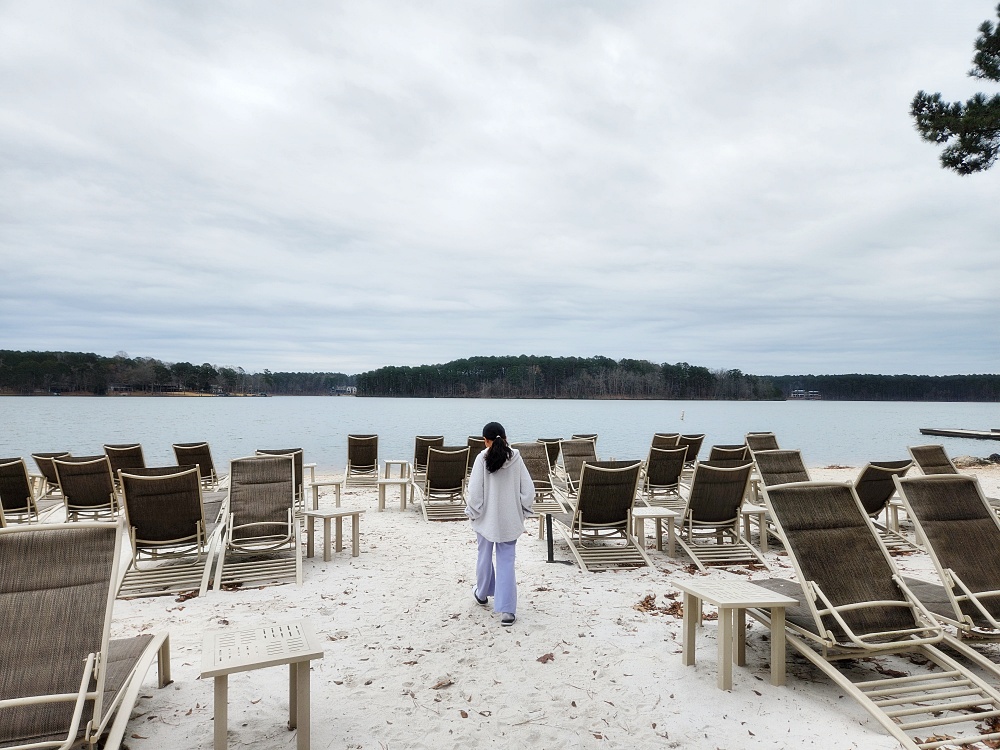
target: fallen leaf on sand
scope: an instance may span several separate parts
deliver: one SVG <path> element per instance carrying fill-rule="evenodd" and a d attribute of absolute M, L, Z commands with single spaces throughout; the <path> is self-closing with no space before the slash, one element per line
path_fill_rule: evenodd
<path fill-rule="evenodd" d="M 450 678 L 443 678 L 429 688 L 436 690 L 445 688 L 454 684 L 453 680 Z"/>
<path fill-rule="evenodd" d="M 467 711 L 463 710 L 460 710 L 460 716 L 463 718 L 468 718 L 469 715 Z"/>
<path fill-rule="evenodd" d="M 554 660 L 554 654 L 550 652 L 545 654 L 539 657 L 535 660 L 543 664 Z"/>

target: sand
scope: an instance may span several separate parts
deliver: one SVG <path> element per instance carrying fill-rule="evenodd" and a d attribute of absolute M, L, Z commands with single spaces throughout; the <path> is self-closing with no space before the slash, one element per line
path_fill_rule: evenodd
<path fill-rule="evenodd" d="M 152 669 L 125 738 L 132 750 L 212 747 L 212 680 L 199 680 L 202 638 L 204 631 L 305 618 L 312 622 L 323 642 L 326 656 L 312 667 L 312 748 L 705 748 L 895 748 L 899 746 L 859 706 L 804 660 L 789 655 L 787 686 L 769 684 L 769 648 L 764 627 L 752 621 L 748 633 L 747 668 L 735 668 L 731 692 L 716 688 L 716 624 L 709 621 L 699 635 L 696 666 L 683 667 L 680 654 L 681 618 L 668 612 L 679 597 L 671 582 L 702 575 L 758 578 L 773 574 L 742 569 L 696 573 L 681 552 L 675 561 L 652 549 L 655 568 L 588 574 L 571 565 L 547 564 L 545 545 L 532 521 L 518 544 L 519 617 L 512 628 L 501 628 L 498 616 L 473 601 L 474 536 L 465 522 L 430 523 L 414 510 L 400 511 L 392 490 L 386 512 L 378 514 L 375 491 L 350 489 L 343 506 L 363 508 L 360 558 L 351 558 L 349 546 L 326 564 L 319 555 L 306 561 L 304 586 L 285 585 L 214 593 L 181 602 L 170 596 L 116 602 L 114 632 L 122 636 L 165 629 L 170 633 L 174 684 L 157 690 Z M 294 748 L 295 733 L 287 730 L 287 667 L 236 674 L 230 678 L 229 747 Z M 926 554 L 895 558 L 905 574 L 928 575 L 932 569 Z M 1000 466 L 975 469 L 987 494 L 1000 495 Z M 814 479 L 853 479 L 858 468 L 812 469 Z M 776 575 L 791 576 L 787 558 L 772 549 L 766 556 Z M 568 550 L 557 541 L 556 557 L 569 559 Z"/>

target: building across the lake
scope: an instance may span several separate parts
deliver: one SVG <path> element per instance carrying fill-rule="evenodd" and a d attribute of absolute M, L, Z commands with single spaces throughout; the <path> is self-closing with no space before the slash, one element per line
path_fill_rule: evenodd
<path fill-rule="evenodd" d="M 812 390 L 808 391 L 802 389 L 793 390 L 789 398 L 792 400 L 822 400 L 820 392 Z"/>

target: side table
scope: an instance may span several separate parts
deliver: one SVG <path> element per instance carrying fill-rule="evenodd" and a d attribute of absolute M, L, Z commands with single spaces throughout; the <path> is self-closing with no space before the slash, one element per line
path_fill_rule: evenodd
<path fill-rule="evenodd" d="M 321 509 L 308 510 L 304 512 L 307 522 L 307 558 L 314 557 L 314 546 L 315 524 L 317 518 L 323 520 L 324 530 L 324 561 L 331 561 L 331 521 L 336 520 L 336 551 L 340 552 L 343 548 L 343 519 L 350 515 L 352 523 L 352 557 L 359 557 L 360 517 L 365 511 L 360 509 L 337 509 Z"/>
<path fill-rule="evenodd" d="M 658 551 L 663 551 L 662 534 L 662 520 L 667 520 L 668 540 L 668 548 L 667 553 L 670 558 L 675 558 L 675 543 L 674 522 L 682 516 L 678 511 L 662 507 L 634 507 L 632 511 L 634 534 L 641 545 L 645 546 L 645 521 L 650 518 L 654 521 L 656 528 L 656 547 Z"/>

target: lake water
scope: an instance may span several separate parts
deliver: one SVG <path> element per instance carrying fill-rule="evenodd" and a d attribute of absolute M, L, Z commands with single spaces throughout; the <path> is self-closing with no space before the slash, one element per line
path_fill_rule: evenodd
<path fill-rule="evenodd" d="M 306 461 L 317 463 L 319 472 L 341 471 L 346 463 L 346 436 L 350 433 L 378 433 L 380 458 L 412 459 L 415 434 L 444 434 L 447 444 L 464 444 L 468 435 L 478 435 L 485 422 L 496 420 L 504 424 L 512 441 L 569 436 L 574 433 L 599 433 L 598 454 L 601 458 L 645 458 L 653 432 L 706 433 L 704 457 L 710 444 L 742 443 L 746 431 L 774 431 L 782 447 L 801 449 L 807 465 L 860 465 L 870 460 L 907 458 L 906 446 L 942 442 L 951 456 L 1000 453 L 1000 442 L 920 436 L 919 427 L 1000 428 L 1000 404 L 801 401 L 772 402 L 413 399 L 334 397 L 205 398 L 161 397 L 0 397 L 0 456 L 23 456 L 34 471 L 31 452 L 67 450 L 78 456 L 100 454 L 104 443 L 141 443 L 148 466 L 174 464 L 171 443 L 208 440 L 220 472 L 230 459 L 252 454 L 258 448 L 303 447 Z"/>

